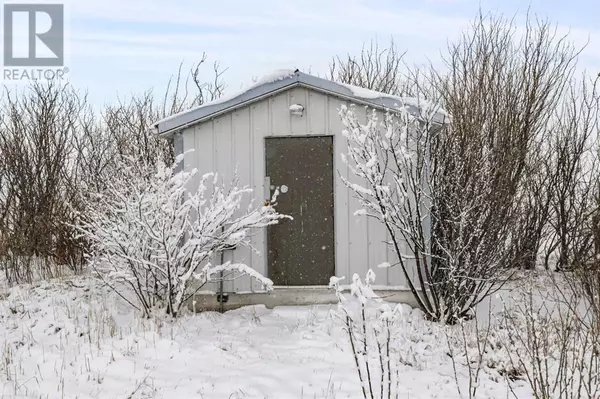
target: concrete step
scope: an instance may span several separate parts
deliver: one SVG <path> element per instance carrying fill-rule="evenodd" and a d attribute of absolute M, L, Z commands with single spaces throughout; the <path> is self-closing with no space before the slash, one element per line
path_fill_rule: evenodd
<path fill-rule="evenodd" d="M 227 293 L 227 300 L 223 305 L 223 310 L 230 310 L 251 305 L 263 305 L 270 309 L 279 306 L 306 306 L 324 304 L 334 304 L 338 302 L 334 291 L 324 286 L 311 287 L 275 287 L 271 292 L 237 293 Z M 189 309 L 196 312 L 209 311 L 217 311 L 221 308 L 217 296 L 214 292 L 206 293 L 200 292 L 191 298 L 188 304 Z M 417 307 L 417 303 L 413 295 L 410 290 L 399 290 L 387 289 L 379 290 L 375 289 L 374 292 L 383 299 L 388 302 L 395 303 L 405 303 L 412 307 Z"/>

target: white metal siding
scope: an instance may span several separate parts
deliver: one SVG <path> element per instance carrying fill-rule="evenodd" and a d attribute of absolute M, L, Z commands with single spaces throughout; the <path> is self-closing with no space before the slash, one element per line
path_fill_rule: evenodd
<path fill-rule="evenodd" d="M 343 100 L 304 88 L 294 88 L 187 129 L 183 133 L 184 150 L 195 148 L 195 152 L 185 155 L 185 169 L 197 168 L 200 174 L 216 171 L 225 182 L 230 182 L 236 169 L 240 185 L 252 187 L 258 206 L 264 199 L 265 156 L 263 139 L 268 136 L 334 135 L 334 166 L 336 170 L 334 186 L 335 208 L 336 274 L 351 281 L 352 274 L 357 273 L 363 276 L 370 267 L 378 276 L 375 284 L 405 285 L 405 279 L 400 268 L 376 269 L 383 262 L 395 263 L 395 252 L 385 244 L 389 238 L 384 226 L 373 219 L 353 215 L 359 207 L 358 202 L 342 182 L 339 175 L 348 178 L 348 168 L 340 162 L 340 154 L 347 151 L 347 143 L 342 134 L 342 126 L 338 111 Z M 265 231 L 253 235 L 252 243 L 258 254 L 248 249 L 237 249 L 225 259 L 237 262 L 243 262 L 267 276 Z M 231 292 L 258 290 L 262 288 L 245 276 L 225 285 L 225 290 Z M 290 105 L 298 103 L 305 107 L 303 116 L 292 115 L 289 110 Z M 357 105 L 356 109 L 361 118 L 366 118 L 366 109 Z"/>

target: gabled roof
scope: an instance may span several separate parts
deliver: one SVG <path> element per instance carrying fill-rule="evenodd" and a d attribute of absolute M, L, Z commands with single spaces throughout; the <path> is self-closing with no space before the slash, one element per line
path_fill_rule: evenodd
<path fill-rule="evenodd" d="M 152 128 L 157 135 L 166 136 L 184 128 L 194 125 L 223 114 L 248 105 L 263 98 L 298 86 L 307 88 L 344 99 L 357 104 L 366 105 L 381 109 L 397 109 L 402 106 L 414 115 L 420 115 L 422 110 L 431 106 L 427 101 L 409 97 L 398 97 L 358 87 L 335 82 L 295 70 L 279 70 L 261 79 L 250 87 L 231 96 L 227 96 L 191 109 L 173 115 L 153 123 Z M 442 109 L 437 109 L 434 118 L 435 122 L 444 123 L 448 116 Z"/>

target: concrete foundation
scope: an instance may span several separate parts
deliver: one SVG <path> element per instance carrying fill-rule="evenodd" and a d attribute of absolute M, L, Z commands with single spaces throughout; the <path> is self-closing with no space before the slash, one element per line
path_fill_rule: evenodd
<path fill-rule="evenodd" d="M 310 287 L 276 287 L 270 292 L 240 293 L 228 293 L 226 301 L 223 305 L 223 310 L 230 310 L 251 305 L 263 305 L 270 309 L 279 306 L 306 306 L 324 304 L 333 304 L 337 303 L 337 298 L 334 291 L 324 286 L 314 286 Z M 188 306 L 189 309 L 196 312 L 209 311 L 216 311 L 220 309 L 220 304 L 218 300 L 218 296 L 214 293 L 199 293 L 190 299 Z M 417 307 L 417 303 L 413 295 L 410 290 L 400 290 L 386 289 L 380 290 L 374 289 L 374 292 L 387 302 L 396 303 L 405 303 L 412 307 Z"/>

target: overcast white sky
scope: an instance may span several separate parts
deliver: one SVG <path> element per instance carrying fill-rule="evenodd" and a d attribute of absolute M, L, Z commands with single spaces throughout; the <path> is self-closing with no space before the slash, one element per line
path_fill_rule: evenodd
<path fill-rule="evenodd" d="M 466 27 L 481 5 L 484 11 L 494 11 L 522 17 L 529 7 L 533 13 L 549 18 L 564 30 L 571 29 L 574 40 L 583 45 L 589 37 L 590 42 L 582 57 L 582 67 L 600 70 L 600 15 L 595 0 L 550 1 L 486 0 L 297 0 L 175 0 L 169 1 L 147 0 L 72 0 L 67 6 L 70 31 L 68 42 L 68 62 L 71 80 L 77 87 L 89 90 L 90 98 L 96 104 L 111 101 L 120 96 L 154 87 L 157 92 L 163 90 L 170 76 L 175 73 L 180 62 L 190 64 L 206 52 L 211 62 L 217 60 L 228 69 L 224 77 L 231 92 L 274 69 L 287 68 L 311 69 L 313 73 L 324 73 L 333 54 L 358 53 L 363 42 L 377 37 L 383 44 L 393 37 L 399 48 L 407 51 L 406 61 L 419 63 L 429 59 L 436 59 L 447 41 L 455 37 Z"/>

